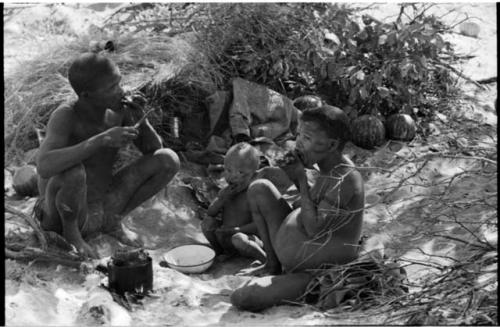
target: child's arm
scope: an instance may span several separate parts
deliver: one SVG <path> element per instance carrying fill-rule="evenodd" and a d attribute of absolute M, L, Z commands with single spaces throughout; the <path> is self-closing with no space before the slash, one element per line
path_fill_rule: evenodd
<path fill-rule="evenodd" d="M 217 197 L 210 205 L 207 211 L 207 214 L 210 216 L 215 217 L 218 213 L 222 211 L 225 201 L 226 200 L 222 197 L 218 196 Z"/>
<path fill-rule="evenodd" d="M 206 213 L 210 216 L 215 216 L 220 212 L 221 212 L 227 200 L 231 197 L 234 192 L 234 188 L 227 186 L 219 191 L 219 193 L 217 197 L 210 205 Z"/>
<path fill-rule="evenodd" d="M 255 223 L 253 222 L 246 224 L 235 228 L 236 232 L 241 232 L 247 234 L 253 234 L 258 235 L 258 231 Z"/>

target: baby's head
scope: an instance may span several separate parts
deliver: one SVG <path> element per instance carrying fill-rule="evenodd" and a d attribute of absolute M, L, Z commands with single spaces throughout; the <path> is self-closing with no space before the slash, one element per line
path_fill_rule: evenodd
<path fill-rule="evenodd" d="M 254 174 L 257 170 L 260 162 L 259 157 L 259 151 L 248 143 L 242 142 L 234 145 L 227 151 L 224 162 L 225 174 L 226 181 L 231 185 L 234 184 L 249 184 Z"/>

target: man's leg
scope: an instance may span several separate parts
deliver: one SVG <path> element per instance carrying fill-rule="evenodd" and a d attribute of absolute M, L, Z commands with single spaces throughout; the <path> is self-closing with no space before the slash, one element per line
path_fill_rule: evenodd
<path fill-rule="evenodd" d="M 234 247 L 237 251 L 237 252 L 246 257 L 256 259 L 263 263 L 267 262 L 266 261 L 266 254 L 263 249 L 263 244 L 259 239 L 257 242 L 257 237 L 253 235 L 248 235 L 242 232 L 234 234 L 231 238 L 231 242 Z"/>
<path fill-rule="evenodd" d="M 97 257 L 96 253 L 83 239 L 79 226 L 83 226 L 87 217 L 87 197 L 86 174 L 83 165 L 80 164 L 66 170 L 60 174 L 51 178 L 48 182 L 45 191 L 45 205 L 43 217 L 41 225 L 44 230 L 56 232 L 62 234 L 66 241 L 74 245 L 79 252 L 87 256 Z"/>
<path fill-rule="evenodd" d="M 179 159 L 176 153 L 169 149 L 160 149 L 151 155 L 145 155 L 130 165 L 122 169 L 114 176 L 110 192 L 105 201 L 105 213 L 110 221 L 111 226 L 106 226 L 107 229 L 113 231 L 116 237 L 125 242 L 128 240 L 121 228 L 121 218 L 142 203 L 156 194 L 168 184 L 178 171 L 180 167 Z"/>
<path fill-rule="evenodd" d="M 281 265 L 274 250 L 273 243 L 274 238 L 286 216 L 290 213 L 292 209 L 282 197 L 280 193 L 271 181 L 263 179 L 258 179 L 250 184 L 247 193 L 250 208 L 253 220 L 257 227 L 267 258 L 265 265 L 255 270 L 250 271 L 247 273 L 256 274 L 266 273 L 277 274 L 281 273 Z"/>
<path fill-rule="evenodd" d="M 246 285 L 234 291 L 230 299 L 232 304 L 240 310 L 256 311 L 260 311 L 273 306 L 286 304 L 292 302 L 296 302 L 305 292 L 308 283 L 312 280 L 312 276 L 307 272 L 298 273 L 275 276 L 266 276 L 249 281 Z"/>

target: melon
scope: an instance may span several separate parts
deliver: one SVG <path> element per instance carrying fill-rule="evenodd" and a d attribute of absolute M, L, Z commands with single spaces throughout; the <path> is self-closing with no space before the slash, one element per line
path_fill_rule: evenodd
<path fill-rule="evenodd" d="M 355 145 L 365 149 L 372 149 L 383 144 L 385 140 L 385 129 L 384 125 L 381 120 L 376 117 L 372 115 L 362 115 L 353 120 L 351 125 L 352 135 L 352 141 Z"/>
<path fill-rule="evenodd" d="M 412 141 L 416 134 L 416 124 L 414 120 L 407 114 L 394 114 L 388 117 L 386 124 L 387 135 L 389 139 L 404 141 Z"/>
<path fill-rule="evenodd" d="M 323 103 L 320 97 L 312 95 L 305 95 L 307 96 L 302 96 L 297 98 L 293 101 L 293 105 L 298 109 L 302 111 L 306 109 L 309 109 L 321 107 Z"/>
<path fill-rule="evenodd" d="M 13 179 L 12 185 L 17 194 L 24 196 L 37 196 L 39 192 L 38 191 L 38 176 L 37 171 L 35 166 L 31 165 L 26 165 L 16 169 L 14 174 Z"/>

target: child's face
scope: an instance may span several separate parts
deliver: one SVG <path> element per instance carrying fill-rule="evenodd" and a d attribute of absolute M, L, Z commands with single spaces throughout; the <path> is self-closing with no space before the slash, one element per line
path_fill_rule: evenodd
<path fill-rule="evenodd" d="M 87 92 L 88 94 L 88 99 L 102 107 L 108 108 L 114 111 L 118 111 L 122 108 L 121 102 L 124 92 L 120 85 L 121 79 L 121 75 L 117 69 L 111 74 L 104 75 L 95 83 L 95 90 Z"/>
<path fill-rule="evenodd" d="M 296 148 L 302 153 L 305 167 L 311 168 L 315 164 L 323 159 L 331 151 L 334 140 L 327 136 L 326 132 L 320 129 L 317 123 L 308 121 L 306 122 L 300 120 L 297 131 Z"/>
<path fill-rule="evenodd" d="M 231 156 L 226 158 L 224 165 L 224 175 L 227 182 L 231 185 L 249 185 L 254 174 L 256 170 L 252 164 L 250 160 L 246 160 L 244 157 L 236 155 Z"/>

